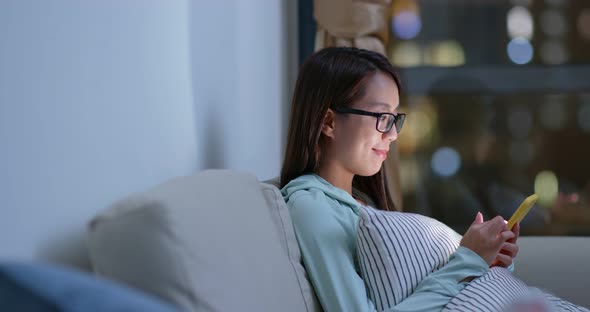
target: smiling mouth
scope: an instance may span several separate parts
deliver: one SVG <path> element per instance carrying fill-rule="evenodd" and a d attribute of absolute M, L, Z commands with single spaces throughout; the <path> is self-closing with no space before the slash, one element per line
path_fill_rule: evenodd
<path fill-rule="evenodd" d="M 373 149 L 374 152 L 384 160 L 388 157 L 387 156 L 388 151 L 386 150 Z"/>

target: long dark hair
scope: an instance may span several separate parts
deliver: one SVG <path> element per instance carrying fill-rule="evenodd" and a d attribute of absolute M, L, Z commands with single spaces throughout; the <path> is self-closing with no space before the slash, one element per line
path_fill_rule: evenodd
<path fill-rule="evenodd" d="M 320 143 L 322 121 L 329 108 L 349 107 L 363 96 L 365 84 L 365 78 L 379 71 L 391 76 L 400 90 L 400 81 L 391 64 L 383 55 L 363 49 L 343 47 L 330 47 L 318 51 L 307 59 L 300 69 L 291 104 L 290 120 L 285 155 L 280 180 L 281 188 L 285 186 L 288 182 L 302 175 L 317 172 L 321 156 L 321 148 Z M 389 191 L 385 172 L 385 163 L 375 175 L 367 177 L 355 176 L 353 180 L 353 187 L 364 193 L 374 200 L 378 209 L 387 210 L 396 210 Z"/>

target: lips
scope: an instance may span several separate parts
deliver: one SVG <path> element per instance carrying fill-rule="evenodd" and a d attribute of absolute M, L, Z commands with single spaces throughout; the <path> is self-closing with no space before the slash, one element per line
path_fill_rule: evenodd
<path fill-rule="evenodd" d="M 384 150 L 378 149 L 373 148 L 373 151 L 380 157 L 384 160 L 388 157 L 387 156 L 388 150 Z"/>

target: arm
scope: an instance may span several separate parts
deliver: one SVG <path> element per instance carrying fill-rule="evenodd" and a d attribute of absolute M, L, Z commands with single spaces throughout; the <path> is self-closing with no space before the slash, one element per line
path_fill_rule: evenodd
<path fill-rule="evenodd" d="M 505 242 L 510 239 L 515 237 L 515 233 L 508 231 L 505 222 L 500 216 L 483 223 L 483 216 L 479 212 L 473 223 L 462 238 L 460 246 L 450 258 L 448 263 L 442 268 L 426 277 L 418 286 L 414 293 L 395 307 L 395 311 L 439 311 L 456 295 L 463 289 L 471 278 L 480 276 L 485 273 Z"/>
<path fill-rule="evenodd" d="M 325 311 L 375 311 L 374 305 L 368 298 L 364 282 L 358 273 L 354 262 L 355 252 L 356 216 L 345 207 L 339 210 L 350 214 L 340 214 L 331 209 L 323 194 L 314 194 L 308 193 L 291 199 L 288 203 L 299 245 L 301 249 L 305 266 L 318 297 Z M 451 257 L 449 263 L 439 270 L 431 274 L 421 282 L 412 295 L 390 310 L 391 312 L 400 311 L 439 311 L 448 303 L 450 299 L 465 287 L 466 283 L 461 281 L 467 277 L 481 275 L 488 270 L 488 264 L 479 256 L 472 251 L 464 247 L 460 247 Z"/>

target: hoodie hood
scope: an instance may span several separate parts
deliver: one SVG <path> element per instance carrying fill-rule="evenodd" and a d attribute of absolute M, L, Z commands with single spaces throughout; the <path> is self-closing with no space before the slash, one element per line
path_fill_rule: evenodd
<path fill-rule="evenodd" d="M 282 188 L 281 192 L 286 202 L 295 194 L 301 191 L 310 191 L 317 190 L 321 191 L 329 197 L 341 203 L 350 206 L 356 211 L 361 206 L 350 194 L 343 190 L 334 186 L 318 175 L 316 174 L 306 174 L 292 180 Z"/>

